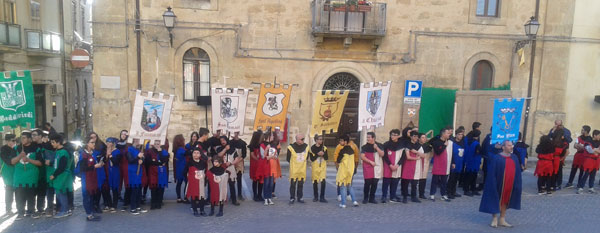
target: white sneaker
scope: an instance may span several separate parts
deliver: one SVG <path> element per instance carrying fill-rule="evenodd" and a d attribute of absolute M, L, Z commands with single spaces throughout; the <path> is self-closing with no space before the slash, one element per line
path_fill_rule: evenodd
<path fill-rule="evenodd" d="M 359 203 L 356 201 L 354 201 L 353 204 L 355 207 L 359 206 Z"/>
<path fill-rule="evenodd" d="M 268 199 L 269 205 L 274 205 L 274 201 L 273 203 L 272 199 Z"/>
<path fill-rule="evenodd" d="M 340 201 L 341 201 L 341 195 L 338 195 L 337 200 Z"/>
<path fill-rule="evenodd" d="M 264 202 L 265 200 L 264 205 L 266 206 L 270 205 L 269 204 L 268 200 L 270 199 L 265 199 Z"/>
<path fill-rule="evenodd" d="M 445 195 L 441 197 L 441 200 L 444 201 L 448 202 L 451 200 L 446 196 Z"/>
<path fill-rule="evenodd" d="M 588 192 L 592 194 L 596 193 L 594 189 L 595 188 L 590 188 L 589 187 Z"/>
<path fill-rule="evenodd" d="M 433 201 L 435 201 L 435 196 L 433 195 L 431 195 L 429 199 Z"/>
<path fill-rule="evenodd" d="M 339 207 L 342 208 L 346 208 L 346 205 L 339 204 Z"/>
<path fill-rule="evenodd" d="M 582 194 L 583 192 L 583 188 L 579 188 L 576 192 L 578 194 Z"/>

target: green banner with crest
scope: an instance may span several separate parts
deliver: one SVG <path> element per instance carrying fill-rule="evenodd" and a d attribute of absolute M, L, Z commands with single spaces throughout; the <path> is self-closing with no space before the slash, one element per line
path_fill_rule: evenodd
<path fill-rule="evenodd" d="M 2 72 L 2 77 L 0 77 L 0 131 L 3 131 L 6 126 L 13 128 L 18 126 L 25 127 L 35 127 L 35 110 L 34 95 L 30 71 L 27 70 L 23 71 L 23 75 L 19 75 L 16 71 Z M 10 73 L 10 77 L 6 77 L 6 73 Z"/>

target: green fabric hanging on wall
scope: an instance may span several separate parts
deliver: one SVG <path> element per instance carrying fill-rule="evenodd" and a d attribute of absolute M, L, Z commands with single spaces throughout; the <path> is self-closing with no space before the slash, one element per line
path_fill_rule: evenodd
<path fill-rule="evenodd" d="M 448 125 L 453 125 L 455 95 L 457 90 L 437 88 L 423 88 L 419 118 L 419 131 L 426 134 L 428 131 L 433 130 L 433 134 L 437 135 L 442 128 Z"/>

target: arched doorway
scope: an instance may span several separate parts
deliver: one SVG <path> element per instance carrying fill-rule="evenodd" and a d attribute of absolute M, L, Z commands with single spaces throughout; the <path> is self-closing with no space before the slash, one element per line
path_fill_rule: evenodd
<path fill-rule="evenodd" d="M 350 90 L 349 94 L 338 129 L 338 133 L 324 135 L 324 144 L 329 147 L 334 148 L 338 144 L 337 139 L 338 135 L 346 134 L 350 134 L 351 139 L 358 145 L 360 145 L 360 136 L 357 130 L 358 128 L 358 109 L 359 101 L 360 81 L 357 77 L 350 73 L 345 72 L 341 72 L 333 75 L 328 78 L 323 86 L 323 90 Z"/>

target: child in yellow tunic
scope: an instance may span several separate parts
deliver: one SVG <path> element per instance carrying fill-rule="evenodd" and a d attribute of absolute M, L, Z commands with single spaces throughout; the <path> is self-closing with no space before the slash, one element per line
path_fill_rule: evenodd
<path fill-rule="evenodd" d="M 294 143 L 288 146 L 287 155 L 286 159 L 290 164 L 290 199 L 289 204 L 293 204 L 296 198 L 299 203 L 304 203 L 303 198 L 303 185 L 305 181 L 306 177 L 307 151 L 307 147 L 308 145 L 304 143 L 304 134 L 298 134 Z"/>
<path fill-rule="evenodd" d="M 309 155 L 311 162 L 312 175 L 311 175 L 313 183 L 314 197 L 313 202 L 319 201 L 323 203 L 327 203 L 327 201 L 324 197 L 325 193 L 326 181 L 325 183 L 327 166 L 328 155 L 327 148 L 323 144 L 323 136 L 316 135 L 314 139 L 316 144 L 310 148 Z M 318 186 L 319 182 L 321 185 L 321 194 L 319 197 Z"/>
<path fill-rule="evenodd" d="M 354 150 L 348 145 L 349 137 L 345 135 L 339 138 L 339 144 L 344 147 L 341 149 L 337 158 L 338 170 L 336 178 L 336 183 L 339 188 L 340 186 L 340 193 L 346 194 L 347 188 L 354 206 L 358 206 L 358 203 L 355 199 L 355 195 L 351 185 L 354 172 L 355 165 L 354 160 Z M 342 208 L 346 208 L 346 198 L 342 196 L 340 206 Z"/>

